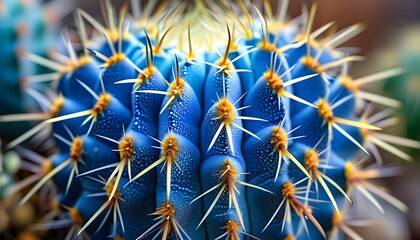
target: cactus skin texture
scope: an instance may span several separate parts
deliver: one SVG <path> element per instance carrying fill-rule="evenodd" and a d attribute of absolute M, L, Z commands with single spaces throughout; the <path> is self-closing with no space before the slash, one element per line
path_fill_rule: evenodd
<path fill-rule="evenodd" d="M 51 127 L 59 151 L 42 165 L 43 175 L 23 198 L 21 204 L 26 203 L 48 180 L 53 180 L 59 189 L 58 200 L 63 206 L 61 218 L 70 220 L 69 238 L 72 234 L 95 239 L 151 239 L 155 237 L 167 239 L 310 239 L 339 238 L 343 233 L 353 238 L 361 237 L 345 224 L 353 192 L 361 191 L 369 204 L 385 211 L 370 192 L 405 212 L 406 206 L 367 180 L 383 176 L 378 168 L 363 169 L 357 159 L 378 146 L 401 158 L 406 158 L 405 154 L 385 141 L 378 133 L 383 124 L 373 125 L 388 115 L 381 112 L 372 117 L 365 100 L 375 101 L 361 89 L 364 84 L 399 74 L 400 70 L 396 69 L 356 81 L 347 75 L 348 62 L 361 60 L 360 56 L 349 56 L 335 48 L 359 32 L 361 26 L 355 25 L 333 34 L 328 30 L 332 24 L 313 30 L 312 25 L 316 10 L 316 4 L 298 20 L 286 21 L 287 0 L 282 2 L 277 15 L 273 15 L 268 1 L 263 1 L 264 15 L 246 1 L 238 1 L 238 6 L 221 1 L 220 6 L 199 0 L 191 7 L 176 1 L 167 2 L 152 12 L 154 2 L 149 3 L 140 15 L 134 10 L 135 24 L 128 25 L 125 19 L 126 7 L 116 12 L 106 0 L 107 25 L 103 26 L 82 10 L 77 10 L 77 24 L 83 49 L 78 56 L 71 45 L 67 43 L 68 61 L 55 63 L 30 57 L 34 61 L 59 73 L 60 79 L 51 83 L 56 87 L 57 97 L 51 105 L 48 117 L 34 130 L 11 144 L 15 146 L 43 128 Z M 85 30 L 89 24 L 94 27 L 103 39 L 88 41 Z M 392 106 L 391 98 L 381 102 Z M 415 147 L 419 147 L 417 142 L 405 140 Z"/>

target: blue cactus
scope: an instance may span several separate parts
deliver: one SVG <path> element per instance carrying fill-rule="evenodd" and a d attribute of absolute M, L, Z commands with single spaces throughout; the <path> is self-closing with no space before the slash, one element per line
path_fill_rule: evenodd
<path fill-rule="evenodd" d="M 353 80 L 346 72 L 348 62 L 361 60 L 360 56 L 348 56 L 334 48 L 360 29 L 357 24 L 322 40 L 318 37 L 332 25 L 330 23 L 312 32 L 316 4 L 311 9 L 310 14 L 288 24 L 284 15 L 288 1 L 283 1 L 283 9 L 278 16 L 272 15 L 270 4 L 264 4 L 266 16 L 245 1 L 239 1 L 239 9 L 223 1 L 222 8 L 198 0 L 192 9 L 176 1 L 162 5 L 152 15 L 153 1 L 146 6 L 143 16 L 131 28 L 125 19 L 126 6 L 116 16 L 110 3 L 106 0 L 107 26 L 102 25 L 82 10 L 77 11 L 77 24 L 84 50 L 78 58 L 70 42 L 66 45 L 70 61 L 66 63 L 37 62 L 55 70 L 60 78 L 54 85 L 57 96 L 45 121 L 11 143 L 8 147 L 13 147 L 46 127 L 51 127 L 58 151 L 46 161 L 45 174 L 20 202 L 25 204 L 48 180 L 53 180 L 59 190 L 58 201 L 65 206 L 63 216 L 73 223 L 71 234 L 88 235 L 95 239 L 111 236 L 116 239 L 148 239 L 159 237 L 163 239 L 249 239 L 322 239 L 335 236 L 345 225 L 345 215 L 354 189 L 361 191 L 379 211 L 385 210 L 368 191 L 388 201 L 402 211 L 408 211 L 404 204 L 367 182 L 368 178 L 381 177 L 380 170 L 360 170 L 356 154 L 366 154 L 376 145 L 408 160 L 404 153 L 380 139 L 378 132 L 383 125 L 375 126 L 386 114 L 372 116 L 364 100 L 372 100 L 372 94 L 361 94 L 360 85 L 398 74 L 399 69 L 360 80 Z M 85 31 L 88 22 L 105 38 L 88 42 Z M 243 38 L 237 42 L 234 29 L 239 24 Z M 188 51 L 182 48 L 184 32 L 188 34 Z M 213 42 L 209 49 L 200 45 L 204 41 Z M 347 227 L 344 232 L 356 236 L 354 231 Z M 190 24 L 170 25 L 180 20 Z M 330 70 L 343 68 L 341 74 Z M 214 16 L 219 16 L 228 22 L 221 22 Z"/>

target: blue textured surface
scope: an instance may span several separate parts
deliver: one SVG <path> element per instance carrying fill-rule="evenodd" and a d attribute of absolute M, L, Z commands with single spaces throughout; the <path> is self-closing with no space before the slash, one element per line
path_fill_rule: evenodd
<path fill-rule="evenodd" d="M 347 187 L 345 165 L 360 149 L 334 128 L 328 135 L 328 125 L 334 123 L 336 116 L 358 122 L 354 97 L 331 110 L 331 119 L 327 119 L 318 109 L 281 94 L 281 89 L 316 106 L 321 98 L 331 105 L 353 93 L 336 80 L 337 74 L 324 72 L 303 62 L 307 49 L 306 43 L 279 53 L 278 48 L 296 43 L 300 37 L 296 26 L 268 33 L 269 43 L 263 41 L 259 27 L 253 29 L 255 37 L 237 41 L 238 47 L 226 52 L 227 60 L 216 51 L 196 51 L 194 59 L 185 58 L 178 63 L 178 49 L 171 47 L 156 49 L 151 45 L 163 39 L 148 39 L 146 28 L 124 38 L 122 42 L 122 52 L 113 57 L 108 41 L 98 41 L 93 49 L 111 59 L 105 62 L 97 56 L 86 65 L 80 66 L 61 76 L 56 90 L 63 95 L 64 103 L 57 116 L 64 116 L 90 109 L 94 114 L 91 120 L 82 124 L 90 115 L 54 122 L 52 132 L 67 139 L 68 134 L 64 126 L 83 139 L 82 162 L 78 166 L 82 176 L 76 176 L 68 194 L 64 194 L 70 169 L 66 168 L 53 178 L 60 192 L 60 203 L 79 209 L 85 224 L 105 202 L 110 204 L 86 229 L 93 239 L 102 239 L 106 236 L 134 239 L 146 233 L 145 239 L 152 239 L 155 235 L 175 239 L 188 236 L 192 239 L 215 239 L 221 236 L 231 239 L 248 239 L 247 233 L 262 239 L 281 239 L 291 235 L 300 239 L 324 239 L 313 220 L 302 214 L 313 214 L 325 232 L 331 231 L 334 208 L 325 189 L 311 184 L 311 188 L 303 190 L 311 180 L 306 177 L 311 170 L 306 161 L 306 151 L 316 147 L 321 165 L 328 163 L 329 168 L 319 169 L 346 192 Z M 339 59 L 332 51 L 319 48 L 318 43 L 310 46 L 310 56 L 314 57 L 321 51 L 316 68 Z M 68 146 L 57 138 L 59 152 L 52 158 L 54 168 L 67 159 L 71 153 Z M 337 123 L 358 142 L 364 141 L 359 128 Z M 105 183 L 113 172 L 119 182 L 115 196 L 110 194 L 110 186 Z M 329 181 L 328 185 L 339 206 L 347 200 Z M 267 77 L 271 66 L 279 80 L 274 85 Z M 110 93 L 110 102 L 100 102 L 95 95 L 101 96 Z M 310 75 L 308 79 L 283 87 L 289 81 Z M 109 209 L 110 215 L 99 232 L 95 233 Z M 281 229 L 288 209 L 292 220 Z M 302 220 L 308 225 L 310 237 L 301 228 Z M 15 77 L 18 71 L 7 71 L 4 76 Z M 83 83 L 96 94 L 89 93 L 79 81 Z M 286 190 L 289 186 L 294 186 L 291 196 Z M 280 128 L 282 134 L 275 135 L 272 131 Z M 129 145 L 123 145 L 125 138 L 130 138 Z M 222 110 L 219 104 L 224 101 L 226 109 Z M 279 160 L 282 166 L 277 177 Z M 306 190 L 311 201 L 304 198 Z M 16 65 L 8 58 L 8 64 Z M 230 62 L 242 55 L 236 62 Z M 88 132 L 92 120 L 92 130 Z M 117 201 L 119 208 L 114 210 Z"/>

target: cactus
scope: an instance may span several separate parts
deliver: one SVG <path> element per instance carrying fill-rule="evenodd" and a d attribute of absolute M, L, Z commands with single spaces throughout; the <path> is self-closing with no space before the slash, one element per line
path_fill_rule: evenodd
<path fill-rule="evenodd" d="M 35 83 L 32 78 L 40 79 L 31 75 L 47 76 L 50 70 L 19 57 L 26 52 L 45 57 L 53 47 L 56 39 L 58 25 L 56 19 L 63 10 L 52 13 L 50 7 L 42 5 L 41 1 L 25 1 L 3 0 L 0 3 L 0 21 L 3 23 L 0 27 L 0 51 L 2 55 L 2 63 L 0 67 L 2 74 L 0 81 L 1 94 L 0 101 L 4 104 L 0 111 L 0 115 L 20 113 L 31 111 L 39 110 L 41 106 L 33 101 L 32 95 L 41 89 L 45 88 L 45 84 Z M 20 123 L 11 123 L 1 126 L 1 138 L 6 139 L 12 139 L 17 137 L 30 127 L 27 121 Z"/>
<path fill-rule="evenodd" d="M 166 1 L 153 12 L 155 1 L 149 1 L 141 14 L 137 10 L 137 3 L 133 0 L 134 24 L 129 25 L 125 18 L 127 6 L 116 12 L 109 1 L 104 1 L 107 17 L 105 26 L 82 10 L 77 10 L 76 21 L 83 49 L 79 56 L 70 42 L 66 41 L 68 56 L 61 63 L 30 55 L 30 59 L 55 71 L 60 77 L 52 83 L 57 93 L 42 122 L 10 143 L 7 147 L 13 147 L 46 128 L 51 128 L 57 144 L 57 153 L 41 161 L 33 186 L 20 201 L 21 206 L 51 179 L 59 190 L 57 198 L 62 207 L 59 219 L 70 227 L 67 236 L 77 235 L 101 239 L 110 236 L 116 239 L 183 238 L 192 239 L 242 239 L 246 238 L 269 239 L 321 239 L 339 236 L 340 231 L 355 239 L 361 237 L 345 223 L 354 192 L 358 191 L 381 212 L 386 208 L 374 196 L 381 198 L 406 213 L 407 206 L 368 181 L 395 172 L 380 170 L 380 156 L 376 148 L 380 147 L 401 158 L 410 160 L 408 155 L 391 145 L 396 141 L 378 132 L 387 125 L 387 110 L 375 114 L 367 101 L 395 107 L 396 101 L 363 91 L 363 85 L 400 74 L 399 68 L 355 80 L 348 73 L 348 62 L 363 60 L 361 56 L 350 56 L 336 48 L 361 30 L 357 24 L 336 33 L 326 34 L 333 24 L 327 24 L 313 31 L 316 3 L 300 18 L 288 21 L 286 17 L 288 0 L 283 0 L 275 16 L 268 1 L 263 1 L 262 8 L 253 7 L 248 1 L 238 1 L 237 5 L 221 1 L 219 6 L 198 0 L 192 6 L 176 1 Z M 377 161 L 367 170 L 361 166 L 370 150 Z M 88 23 L 104 38 L 89 40 L 86 31 Z M 405 140 L 413 146 L 418 148 L 418 142 Z M 2 116 L 3 121 L 13 119 L 9 116 Z"/>
<path fill-rule="evenodd" d="M 397 40 L 398 44 L 396 48 L 390 49 L 385 48 L 377 58 L 381 58 L 382 60 L 378 61 L 376 65 L 380 65 L 387 66 L 387 61 L 390 61 L 389 55 L 395 56 L 391 59 L 405 66 L 404 74 L 397 76 L 393 79 L 388 80 L 384 87 L 384 90 L 391 95 L 395 95 L 397 100 L 401 101 L 401 107 L 398 112 L 401 117 L 401 121 L 406 123 L 401 130 L 407 132 L 407 136 L 414 139 L 420 139 L 420 132 L 416 126 L 416 124 L 420 119 L 418 102 L 419 98 L 416 93 L 419 86 L 419 81 L 420 71 L 416 68 L 414 63 L 417 62 L 420 57 L 418 53 L 417 54 L 419 48 L 414 44 L 415 40 L 420 34 L 419 26 L 412 26 L 407 29 L 401 30 L 398 35 Z M 417 161 L 420 155 L 420 151 L 417 149 L 412 149 L 411 154 L 412 156 L 416 156 Z"/>

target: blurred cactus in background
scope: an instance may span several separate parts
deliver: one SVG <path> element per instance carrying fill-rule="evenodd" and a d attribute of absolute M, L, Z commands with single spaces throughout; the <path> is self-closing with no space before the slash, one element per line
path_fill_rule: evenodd
<path fill-rule="evenodd" d="M 103 1 L 104 24 L 79 8 L 75 13 L 75 24 L 80 37 L 75 43 L 63 37 L 65 53 L 52 53 L 52 60 L 35 51 L 22 56 L 44 68 L 49 68 L 51 73 L 26 78 L 27 84 L 38 82 L 51 83 L 44 89 L 31 89 L 34 100 L 43 104 L 42 113 L 0 116 L 0 123 L 34 120 L 40 123 L 5 145 L 25 157 L 24 169 L 32 174 L 10 188 L 10 193 L 25 190 L 18 206 L 44 198 L 50 212 L 31 228 L 34 232 L 60 228 L 59 237 L 91 239 L 155 239 L 313 239 L 362 238 L 351 226 L 359 217 L 352 204 L 361 201 L 383 214 L 388 208 L 395 208 L 406 214 L 408 207 L 370 180 L 398 174 L 398 169 L 383 165 L 380 148 L 400 159 L 410 161 L 412 157 L 393 145 L 420 148 L 420 142 L 385 134 L 380 131 L 394 122 L 388 109 L 400 107 L 400 102 L 367 90 L 369 84 L 400 75 L 403 70 L 396 68 L 365 76 L 349 76 L 350 63 L 364 59 L 338 47 L 362 31 L 361 24 L 356 24 L 337 32 L 332 21 L 315 30 L 313 25 L 317 4 L 304 8 L 301 16 L 290 20 L 287 15 L 288 0 L 281 1 L 275 11 L 268 0 L 255 3 L 248 1 L 198 1 L 165 1 L 159 6 L 154 0 L 141 7 L 139 1 L 131 1 L 131 16 L 126 5 L 116 11 L 110 1 Z M 56 143 L 56 152 L 49 156 L 42 156 L 19 145 L 48 128 Z M 17 75 L 16 67 L 7 69 Z"/>
<path fill-rule="evenodd" d="M 402 128 L 409 138 L 420 140 L 420 131 L 418 124 L 420 121 L 420 71 L 418 64 L 420 61 L 420 45 L 417 43 L 420 38 L 420 26 L 416 25 L 403 29 L 396 40 L 398 47 L 382 51 L 380 55 L 381 60 L 377 62 L 377 65 L 389 66 L 391 64 L 399 64 L 404 66 L 404 74 L 393 78 L 386 82 L 385 91 L 392 95 L 402 103 L 398 112 L 400 115 L 400 119 L 406 128 Z M 416 160 L 420 159 L 420 153 L 419 149 L 411 149 L 411 154 Z"/>
<path fill-rule="evenodd" d="M 34 75 L 50 73 L 50 70 L 24 59 L 20 57 L 26 52 L 46 57 L 56 44 L 58 37 L 58 21 L 59 13 L 64 11 L 65 7 L 52 13 L 52 3 L 44 7 L 40 1 L 28 1 L 2 0 L 0 3 L 0 39 L 0 52 L 2 56 L 0 67 L 1 74 L 0 79 L 0 86 L 1 90 L 0 99 L 2 106 L 0 110 L 0 114 L 6 114 L 21 113 L 29 111 L 35 111 L 41 107 L 34 102 L 31 96 L 45 86 L 41 84 L 30 83 L 26 77 Z M 30 127 L 28 122 L 3 124 L 0 126 L 1 138 L 15 138 L 21 134 Z"/>

